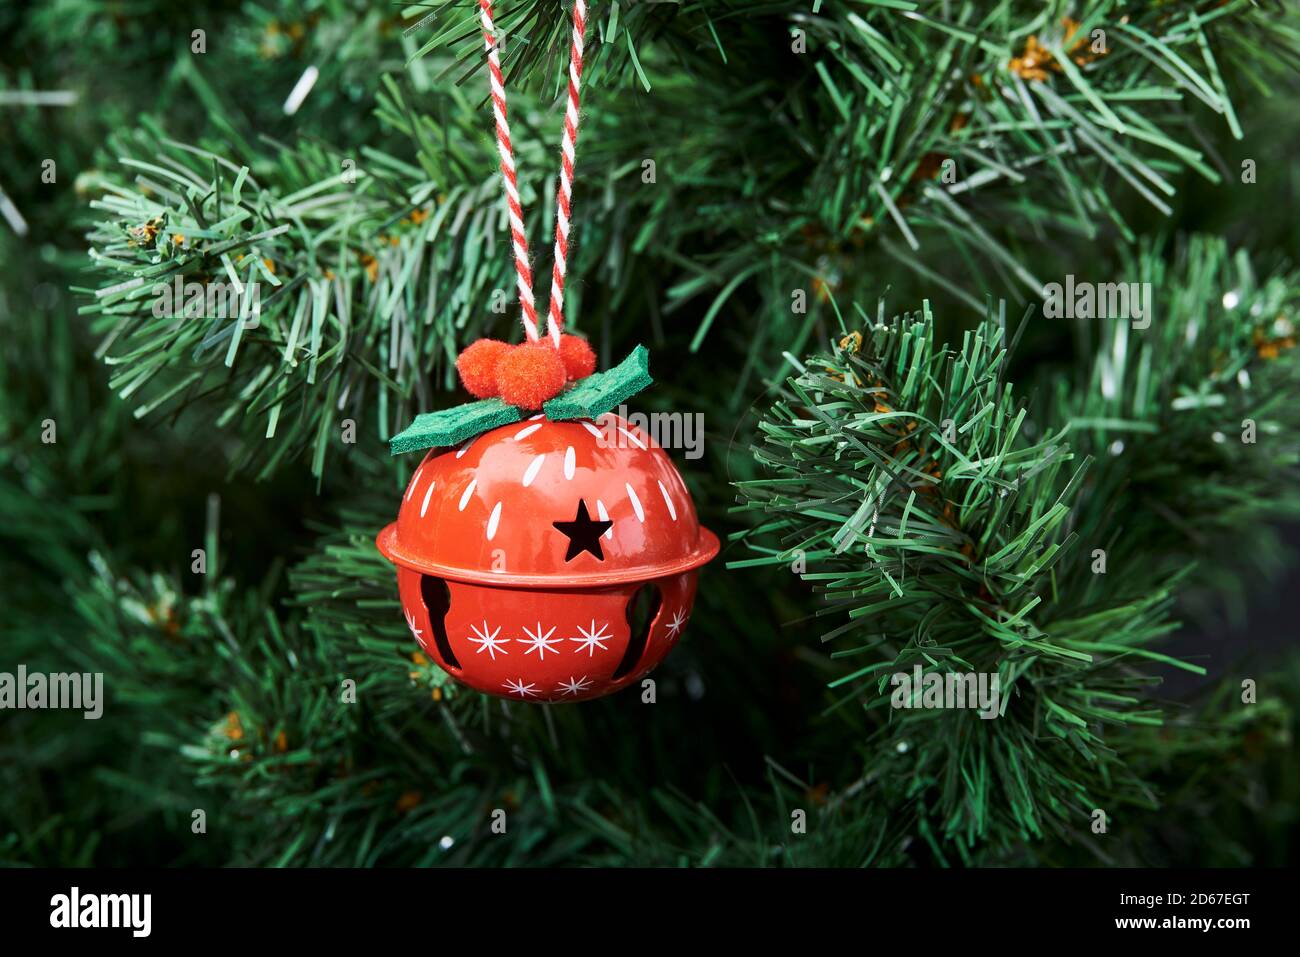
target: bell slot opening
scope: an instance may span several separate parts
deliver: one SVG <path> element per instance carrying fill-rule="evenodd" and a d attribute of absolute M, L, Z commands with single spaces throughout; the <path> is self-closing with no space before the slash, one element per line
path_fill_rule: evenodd
<path fill-rule="evenodd" d="M 451 599 L 449 586 L 445 580 L 432 576 L 421 576 L 421 593 L 428 614 L 434 641 L 439 653 L 446 665 L 457 670 L 461 667 L 452 650 L 447 633 L 445 618 L 450 608 Z"/>
<path fill-rule="evenodd" d="M 630 630 L 628 643 L 625 653 L 612 677 L 615 681 L 625 676 L 633 670 L 643 656 L 651 629 L 660 611 L 662 604 L 662 595 L 657 585 L 650 583 L 641 586 L 627 603 L 625 613 Z"/>

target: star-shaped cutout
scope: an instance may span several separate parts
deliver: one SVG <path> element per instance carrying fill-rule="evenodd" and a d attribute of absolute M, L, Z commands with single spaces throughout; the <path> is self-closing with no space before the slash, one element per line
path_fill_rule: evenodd
<path fill-rule="evenodd" d="M 566 695 L 573 694 L 577 694 L 591 687 L 592 683 L 585 674 L 582 678 L 576 679 L 572 676 L 568 681 L 563 681 L 557 686 L 556 691 L 561 691 Z"/>
<path fill-rule="evenodd" d="M 594 656 L 594 651 L 598 646 L 602 651 L 607 650 L 604 642 L 611 639 L 612 635 L 606 633 L 607 624 L 602 623 L 598 628 L 596 622 L 592 620 L 590 629 L 585 629 L 578 625 L 578 629 L 582 636 L 568 639 L 581 645 L 574 653 L 579 653 L 585 647 L 589 652 L 589 657 Z"/>
<path fill-rule="evenodd" d="M 482 630 L 471 624 L 471 628 L 477 637 L 469 637 L 469 641 L 478 643 L 480 647 L 476 650 L 479 654 L 487 650 L 494 661 L 496 651 L 500 651 L 504 655 L 509 654 L 502 646 L 507 639 L 498 639 L 501 629 L 500 627 L 489 632 L 489 626 L 484 620 Z"/>
<path fill-rule="evenodd" d="M 590 517 L 585 501 L 580 500 L 574 521 L 553 522 L 553 526 L 569 538 L 569 543 L 565 558 L 567 563 L 585 551 L 590 553 L 598 560 L 604 561 L 599 537 L 613 526 L 610 520 L 594 520 Z"/>
<path fill-rule="evenodd" d="M 517 642 L 522 643 L 530 646 L 525 650 L 525 654 L 537 651 L 539 655 L 539 659 L 544 660 L 546 652 L 558 653 L 551 645 L 561 643 L 562 639 L 549 637 L 557 630 L 553 627 L 543 635 L 541 623 L 538 621 L 536 632 L 529 630 L 525 626 L 523 630 L 528 637 L 513 639 Z"/>

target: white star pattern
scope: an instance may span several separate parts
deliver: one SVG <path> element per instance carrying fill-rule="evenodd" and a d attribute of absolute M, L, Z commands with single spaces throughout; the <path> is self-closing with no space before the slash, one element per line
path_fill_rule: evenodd
<path fill-rule="evenodd" d="M 546 652 L 559 653 L 550 645 L 562 643 L 562 639 L 549 637 L 555 632 L 554 626 L 543 635 L 542 626 L 538 621 L 535 633 L 524 626 L 523 630 L 528 637 L 513 639 L 519 643 L 523 643 L 530 646 L 524 651 L 525 655 L 537 650 L 540 660 L 544 660 Z"/>
<path fill-rule="evenodd" d="M 668 637 L 676 637 L 686 623 L 687 617 L 682 609 L 678 609 L 667 624 L 667 629 Z"/>
<path fill-rule="evenodd" d="M 482 630 L 471 624 L 471 628 L 477 637 L 469 637 L 469 641 L 479 643 L 477 653 L 481 654 L 484 650 L 488 651 L 492 660 L 495 660 L 495 652 L 500 650 L 504 656 L 508 654 L 502 646 L 507 639 L 498 639 L 501 630 L 500 626 L 489 633 L 489 626 L 484 619 Z"/>
<path fill-rule="evenodd" d="M 422 643 L 422 630 L 417 628 L 414 617 L 410 611 L 404 609 L 405 617 L 410 630 L 417 641 Z"/>
<path fill-rule="evenodd" d="M 585 674 L 579 679 L 570 678 L 567 682 L 563 681 L 557 686 L 556 691 L 561 691 L 566 695 L 573 694 L 577 694 L 592 686 L 590 682 Z"/>
<path fill-rule="evenodd" d="M 522 697 L 535 696 L 539 693 L 535 690 L 535 684 L 531 683 L 525 685 L 521 678 L 516 680 L 507 680 L 503 686 L 512 693 L 520 695 Z"/>
<path fill-rule="evenodd" d="M 575 650 L 579 653 L 585 648 L 589 653 L 589 657 L 594 656 L 594 650 L 598 647 L 602 650 L 608 650 L 603 642 L 613 637 L 605 632 L 607 625 L 602 623 L 597 629 L 596 621 L 592 620 L 590 630 L 577 626 L 583 637 L 570 638 L 569 640 L 579 643 L 580 647 Z"/>

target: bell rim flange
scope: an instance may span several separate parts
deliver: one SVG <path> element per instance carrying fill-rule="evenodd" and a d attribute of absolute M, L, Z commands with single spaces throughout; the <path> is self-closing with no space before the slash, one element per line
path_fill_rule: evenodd
<path fill-rule="evenodd" d="M 386 526 L 375 539 L 376 547 L 386 559 L 398 567 L 460 583 L 496 587 L 528 587 L 567 590 L 609 586 L 651 581 L 699 569 L 717 556 L 721 544 L 716 534 L 702 525 L 698 527 L 699 534 L 696 549 L 679 559 L 655 565 L 620 569 L 606 573 L 584 573 L 562 577 L 546 574 L 495 573 L 444 565 L 403 553 L 397 543 L 397 521 Z"/>

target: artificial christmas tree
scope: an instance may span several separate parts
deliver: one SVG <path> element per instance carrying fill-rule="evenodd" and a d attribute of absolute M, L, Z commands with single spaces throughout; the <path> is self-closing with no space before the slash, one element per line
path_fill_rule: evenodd
<path fill-rule="evenodd" d="M 1290 552 L 1278 523 L 1297 514 L 1294 221 L 1296 28 L 1293 10 L 1267 3 L 897 3 L 710 0 L 586 5 L 581 159 L 567 197 L 551 177 L 568 107 L 573 5 L 559 0 L 501 0 L 496 9 L 523 228 L 538 237 L 572 198 L 564 329 L 590 342 L 597 377 L 642 341 L 653 350 L 658 384 L 635 398 L 645 411 L 704 417 L 706 440 L 679 493 L 727 543 L 691 611 L 691 634 L 641 686 L 568 708 L 491 698 L 460 686 L 414 644 L 374 532 L 389 523 L 415 469 L 389 447 L 415 419 L 458 406 L 457 357 L 476 339 L 517 343 L 517 275 L 477 0 L 440 0 L 401 11 L 355 0 L 176 6 L 65 1 L 0 12 L 0 428 L 0 580 L 5 581 L 5 655 L 33 670 L 104 672 L 104 719 L 28 711 L 0 715 L 0 857 L 21 863 L 910 865 L 1280 863 L 1295 835 L 1295 663 L 1281 648 L 1186 637 L 1235 634 L 1223 620 L 1260 622 Z M 892 675 L 996 673 L 1005 704 L 996 720 L 959 710 L 891 708 Z M 1150 313 L 1047 318 L 1048 286 L 1149 288 Z M 201 316 L 154 307 L 178 279 L 204 287 Z M 542 532 L 582 518 L 571 509 L 535 517 Z M 485 807 L 509 814 L 508 837 L 491 833 Z M 209 812 L 202 841 L 190 829 L 194 808 Z M 542 468 L 565 468 L 558 444 Z"/>

